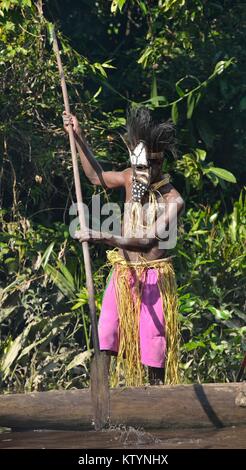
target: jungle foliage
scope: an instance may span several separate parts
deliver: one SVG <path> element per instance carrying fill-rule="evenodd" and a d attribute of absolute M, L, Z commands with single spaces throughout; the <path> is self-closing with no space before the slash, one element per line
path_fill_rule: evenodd
<path fill-rule="evenodd" d="M 81 246 L 69 236 L 69 223 L 74 217 L 68 211 L 75 200 L 69 146 L 63 131 L 61 116 L 63 108 L 58 75 L 51 42 L 51 24 L 56 23 L 72 108 L 79 118 L 97 157 L 106 169 L 122 169 L 128 165 L 128 158 L 118 133 L 124 125 L 127 105 L 140 102 L 150 107 L 157 118 L 172 118 L 177 127 L 179 158 L 175 161 L 169 155 L 164 164 L 164 170 L 171 173 L 174 185 L 186 200 L 186 213 L 182 218 L 175 260 L 178 285 L 182 334 L 182 369 L 184 382 L 234 381 L 246 347 L 245 275 L 245 225 L 246 213 L 244 180 L 246 91 L 246 53 L 242 43 L 246 32 L 246 13 L 243 2 L 226 0 L 205 1 L 195 0 L 96 0 L 62 0 L 0 0 L 0 113 L 1 165 L 0 213 L 1 223 L 0 246 L 0 372 L 0 392 L 59 388 L 84 387 L 88 385 L 91 336 Z M 105 265 L 105 248 L 91 247 L 98 314 L 108 269 Z M 106 197 L 98 188 L 91 187 L 81 171 L 85 200 L 89 202 L 93 193 Z M 108 196 L 116 201 L 123 194 L 114 192 Z"/>

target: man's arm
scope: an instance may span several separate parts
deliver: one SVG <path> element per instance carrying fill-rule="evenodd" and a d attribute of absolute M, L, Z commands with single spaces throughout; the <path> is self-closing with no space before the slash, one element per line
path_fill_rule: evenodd
<path fill-rule="evenodd" d="M 149 251 L 151 247 L 155 245 L 155 239 L 145 238 L 130 237 L 126 237 L 115 235 L 108 233 L 100 232 L 89 229 L 87 231 L 86 229 L 75 232 L 75 238 L 80 240 L 81 242 L 86 241 L 93 243 L 98 243 L 102 244 L 102 243 L 110 246 L 128 250 L 136 252 L 137 251 L 142 252 Z"/>
<path fill-rule="evenodd" d="M 184 201 L 178 191 L 170 184 L 170 189 L 167 193 L 163 195 L 164 200 L 161 213 L 153 225 L 145 230 L 141 238 L 134 237 L 110 236 L 111 235 L 102 233 L 102 242 L 108 245 L 131 251 L 147 252 L 161 241 L 165 241 L 171 235 L 173 227 L 177 224 L 179 216 L 183 214 L 185 205 Z"/>
<path fill-rule="evenodd" d="M 74 133 L 77 150 L 79 154 L 82 166 L 86 175 L 92 184 L 99 185 L 103 186 L 105 189 L 109 188 L 109 189 L 121 187 L 125 187 L 128 181 L 129 177 L 131 173 L 131 169 L 127 169 L 119 172 L 115 171 L 109 171 L 105 172 L 93 154 L 93 153 L 88 144 L 76 117 L 77 116 L 69 115 L 64 112 L 63 114 L 64 128 L 67 133 L 68 131 L 68 125 L 72 124 L 73 129 Z"/>
<path fill-rule="evenodd" d="M 185 204 L 182 198 L 176 189 L 170 184 L 170 191 L 164 195 L 164 204 L 165 208 L 156 221 L 150 228 L 150 231 L 146 230 L 141 238 L 133 237 L 127 237 L 119 236 L 108 233 L 99 232 L 91 230 L 76 232 L 76 238 L 80 239 L 80 241 L 88 241 L 92 243 L 103 243 L 110 246 L 116 247 L 130 251 L 139 252 L 147 252 L 152 248 L 157 245 L 159 241 L 164 241 L 167 236 L 167 231 L 177 222 L 178 218 L 184 211 Z"/>

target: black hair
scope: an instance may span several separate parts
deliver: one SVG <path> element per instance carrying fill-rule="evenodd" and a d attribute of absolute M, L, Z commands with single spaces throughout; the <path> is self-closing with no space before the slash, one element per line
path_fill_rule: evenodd
<path fill-rule="evenodd" d="M 148 152 L 153 153 L 170 151 L 176 158 L 176 148 L 175 127 L 171 120 L 164 122 L 158 123 L 153 120 L 149 109 L 143 105 L 138 107 L 132 107 L 127 110 L 126 135 L 125 136 L 127 144 L 131 150 L 141 141 L 142 141 L 146 144 Z"/>

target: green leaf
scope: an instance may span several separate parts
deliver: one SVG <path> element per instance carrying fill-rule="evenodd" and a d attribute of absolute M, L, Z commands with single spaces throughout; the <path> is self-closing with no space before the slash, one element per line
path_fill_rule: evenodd
<path fill-rule="evenodd" d="M 5 379 L 8 374 L 9 371 L 11 366 L 17 357 L 25 342 L 26 338 L 28 335 L 33 325 L 32 321 L 23 331 L 23 332 L 12 341 L 7 349 L 6 353 L 4 355 L 1 362 L 1 367 L 3 374 L 3 378 Z"/>
<path fill-rule="evenodd" d="M 190 119 L 192 116 L 195 104 L 195 96 L 194 98 L 193 94 L 189 94 L 187 101 L 187 119 Z"/>
<path fill-rule="evenodd" d="M 121 12 L 123 8 L 123 7 L 126 2 L 126 0 L 118 0 L 118 5 Z"/>
<path fill-rule="evenodd" d="M 32 7 L 32 0 L 22 0 L 22 2 L 23 6 L 27 6 Z"/>
<path fill-rule="evenodd" d="M 223 72 L 225 69 L 227 65 L 227 61 L 219 61 L 216 65 L 214 71 L 217 72 L 215 73 L 219 75 L 219 74 L 223 73 Z"/>
<path fill-rule="evenodd" d="M 7 21 L 5 25 L 5 30 L 8 31 L 15 31 L 15 24 L 13 22 Z"/>
<path fill-rule="evenodd" d="M 180 366 L 183 370 L 187 370 L 191 365 L 194 360 L 193 358 L 188 361 L 188 362 L 184 364 L 180 364 Z"/>
<path fill-rule="evenodd" d="M 88 302 L 84 299 L 79 299 L 79 301 L 74 304 L 71 308 L 72 311 L 79 309 Z"/>
<path fill-rule="evenodd" d="M 54 240 L 48 247 L 45 251 L 40 262 L 41 265 L 42 263 L 43 268 L 45 268 L 53 251 L 53 249 L 55 244 Z"/>
<path fill-rule="evenodd" d="M 70 286 L 70 287 L 74 292 L 76 289 L 74 279 L 72 275 L 66 266 L 60 261 L 58 262 L 58 266 L 61 272 L 64 276 L 68 282 Z"/>
<path fill-rule="evenodd" d="M 218 212 L 217 212 L 213 214 L 212 214 L 209 219 L 209 222 L 212 223 L 218 218 Z"/>
<path fill-rule="evenodd" d="M 106 78 L 107 78 L 107 74 L 102 65 L 103 64 L 98 63 L 94 63 L 93 65 L 96 69 L 100 71 L 101 75 Z"/>
<path fill-rule="evenodd" d="M 47 24 L 48 38 L 50 46 L 53 42 L 54 34 L 54 25 L 50 22 L 45 23 Z"/>
<path fill-rule="evenodd" d="M 51 265 L 47 264 L 45 268 L 45 272 L 47 272 L 54 283 L 62 293 L 70 299 L 74 299 L 75 297 L 75 290 L 73 286 L 70 282 L 64 275 Z"/>
<path fill-rule="evenodd" d="M 152 53 L 152 49 L 149 47 L 148 46 L 138 60 L 137 63 L 142 64 L 143 64 L 144 69 L 147 65 L 148 60 L 147 60 L 149 55 Z"/>
<path fill-rule="evenodd" d="M 190 233 L 192 235 L 203 235 L 208 233 L 208 230 L 198 229 L 200 230 L 193 230 L 195 231 L 191 230 Z"/>
<path fill-rule="evenodd" d="M 65 370 L 68 371 L 75 367 L 81 365 L 85 365 L 91 358 L 92 352 L 90 349 L 89 351 L 85 351 L 75 356 L 70 363 L 66 366 Z"/>
<path fill-rule="evenodd" d="M 31 324 L 35 327 L 38 326 L 39 331 L 42 333 L 42 337 L 36 341 L 34 341 L 23 349 L 22 349 L 21 353 L 18 358 L 18 360 L 22 358 L 35 348 L 42 345 L 43 347 L 51 342 L 54 337 L 58 335 L 71 320 L 71 313 L 65 313 L 57 316 L 48 321 L 46 325 L 43 319 L 37 326 L 35 323 Z"/>
<path fill-rule="evenodd" d="M 171 115 L 172 121 L 175 123 L 173 124 L 177 124 L 179 116 L 178 107 L 176 102 L 174 104 L 173 102 L 172 108 Z"/>
<path fill-rule="evenodd" d="M 11 5 L 11 1 L 13 0 L 2 0 L 1 3 L 1 8 L 4 12 L 4 10 L 8 11 Z"/>
<path fill-rule="evenodd" d="M 116 12 L 118 8 L 121 12 L 123 8 L 123 7 L 126 2 L 126 0 L 113 0 L 111 6 L 111 11 L 112 13 L 116 13 Z"/>
<path fill-rule="evenodd" d="M 185 93 L 184 92 L 178 84 L 177 82 L 175 86 L 177 92 L 180 97 L 184 96 Z"/>
<path fill-rule="evenodd" d="M 157 95 L 155 98 L 151 98 L 140 103 L 144 104 L 151 103 L 156 100 L 158 100 L 159 104 L 161 102 L 165 104 L 169 103 L 168 102 L 166 97 L 161 95 Z"/>
<path fill-rule="evenodd" d="M 148 11 L 147 8 L 146 3 L 145 5 L 144 1 L 139 1 L 139 5 L 144 15 L 146 15 Z"/>
<path fill-rule="evenodd" d="M 15 360 L 18 355 L 18 354 L 22 347 L 22 342 L 23 336 L 21 333 L 12 343 L 9 348 L 7 352 L 3 357 L 1 363 L 1 369 L 3 373 L 3 377 L 4 379 L 7 375 L 12 364 Z"/>
<path fill-rule="evenodd" d="M 156 76 L 154 73 L 153 75 L 151 89 L 151 100 L 154 106 L 158 107 L 159 105 L 158 97 L 157 86 L 157 81 Z"/>
<path fill-rule="evenodd" d="M 191 342 L 187 343 L 183 346 L 186 351 L 191 351 L 202 347 L 203 348 L 207 347 L 206 346 L 204 342 L 200 341 L 189 341 Z"/>
<path fill-rule="evenodd" d="M 208 307 L 208 310 L 214 315 L 217 320 L 227 320 L 231 318 L 232 317 L 232 313 L 228 310 L 224 309 L 225 310 L 218 309 L 212 306 Z"/>
<path fill-rule="evenodd" d="M 13 313 L 11 312 L 14 312 L 18 307 L 18 305 L 13 306 L 9 307 L 1 308 L 0 313 L 0 323 L 1 323 Z"/>
<path fill-rule="evenodd" d="M 195 106 L 197 106 L 202 96 L 202 95 L 200 92 L 196 94 L 195 101 Z"/>
<path fill-rule="evenodd" d="M 99 88 L 94 95 L 93 94 L 92 100 L 96 100 L 96 99 L 100 94 L 102 90 L 102 86 L 99 87 Z"/>
<path fill-rule="evenodd" d="M 220 178 L 224 180 L 232 183 L 236 183 L 237 181 L 234 175 L 230 172 L 229 171 L 222 168 L 214 167 L 209 167 L 211 168 L 207 168 L 203 171 L 205 174 L 210 173 L 214 174 Z"/>
<path fill-rule="evenodd" d="M 198 158 L 198 160 L 204 161 L 206 158 L 207 151 L 206 153 L 206 151 L 202 149 L 196 148 L 195 151 L 195 153 Z"/>
<path fill-rule="evenodd" d="M 115 69 L 117 68 L 108 62 L 104 62 L 106 63 L 101 64 L 103 68 L 108 68 Z"/>

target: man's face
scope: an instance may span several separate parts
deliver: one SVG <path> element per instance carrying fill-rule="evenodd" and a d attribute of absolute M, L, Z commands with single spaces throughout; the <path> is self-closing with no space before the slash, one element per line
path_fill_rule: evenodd
<path fill-rule="evenodd" d="M 144 142 L 140 142 L 131 152 L 130 150 L 130 158 L 131 164 L 132 166 L 143 167 L 148 167 L 147 154 L 147 150 L 145 145 Z"/>
<path fill-rule="evenodd" d="M 150 183 L 151 173 L 147 157 L 147 150 L 144 142 L 139 142 L 139 144 L 133 149 L 128 148 L 130 156 L 131 165 L 133 170 L 133 178 L 132 195 L 133 201 L 140 202 L 143 196 L 148 189 Z"/>
<path fill-rule="evenodd" d="M 143 184 L 144 185 L 148 186 L 150 182 L 151 172 L 151 171 L 147 158 L 147 150 L 145 144 L 141 141 L 133 150 L 128 153 L 130 153 L 130 157 L 131 165 L 133 169 L 133 176 L 135 180 L 136 181 Z"/>

